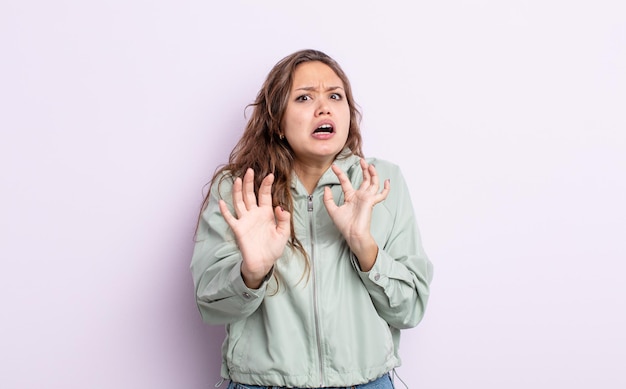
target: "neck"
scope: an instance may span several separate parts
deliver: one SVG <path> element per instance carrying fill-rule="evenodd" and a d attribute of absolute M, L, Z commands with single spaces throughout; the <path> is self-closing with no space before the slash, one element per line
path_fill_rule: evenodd
<path fill-rule="evenodd" d="M 303 163 L 296 163 L 294 166 L 294 170 L 299 179 L 309 194 L 313 192 L 322 175 L 326 172 L 332 163 L 333 162 L 323 165 L 315 165 Z"/>

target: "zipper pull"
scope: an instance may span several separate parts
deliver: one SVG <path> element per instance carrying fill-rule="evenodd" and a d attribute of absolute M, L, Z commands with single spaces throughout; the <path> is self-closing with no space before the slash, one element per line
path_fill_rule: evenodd
<path fill-rule="evenodd" d="M 313 197 L 314 196 L 310 195 L 308 197 L 308 211 L 311 212 L 313 211 Z"/>

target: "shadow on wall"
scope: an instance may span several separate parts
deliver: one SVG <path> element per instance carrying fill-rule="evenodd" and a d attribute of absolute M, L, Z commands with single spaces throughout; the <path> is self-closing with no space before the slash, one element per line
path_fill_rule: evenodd
<path fill-rule="evenodd" d="M 217 99 L 213 104 L 208 104 L 206 118 L 209 123 L 196 140 L 199 163 L 198 166 L 210 166 L 211 169 L 197 168 L 206 179 L 202 184 L 202 198 L 198 198 L 197 203 L 181 202 L 180 207 L 186 215 L 182 219 L 181 231 L 186 231 L 187 235 L 183 232 L 177 241 L 178 250 L 173 254 L 176 258 L 175 262 L 179 265 L 175 272 L 181 271 L 181 276 L 177 280 L 176 315 L 181 318 L 185 341 L 185 351 L 188 355 L 181 360 L 193 361 L 192 366 L 186 367 L 188 373 L 194 376 L 194 384 L 203 384 L 197 387 L 212 387 L 220 381 L 221 353 L 222 344 L 225 338 L 225 327 L 221 325 L 209 325 L 203 322 L 195 302 L 195 295 L 193 282 L 189 267 L 193 251 L 193 242 L 188 240 L 193 234 L 193 230 L 188 230 L 189 226 L 195 227 L 198 215 L 198 207 L 207 193 L 209 182 L 214 169 L 227 161 L 230 151 L 236 143 L 247 122 L 242 113 L 243 108 L 250 101 L 234 101 Z M 214 131 L 213 128 L 225 128 L 231 131 Z M 184 258 L 182 268 L 180 264 L 180 258 Z"/>
<path fill-rule="evenodd" d="M 187 266 L 182 268 L 184 276 L 178 279 L 183 282 L 178 283 L 176 300 L 174 303 L 173 316 L 177 318 L 178 324 L 173 324 L 178 327 L 177 331 L 182 338 L 180 345 L 181 361 L 192 361 L 191 366 L 187 366 L 187 373 L 194 377 L 191 381 L 205 387 L 211 387 L 220 381 L 221 353 L 221 348 L 225 335 L 225 329 L 223 325 L 209 325 L 203 322 L 195 302 L 193 283 Z"/>
<path fill-rule="evenodd" d="M 158 360 L 158 366 L 166 366 L 166 371 L 156 373 L 162 380 L 159 385 L 175 384 L 190 388 L 210 388 L 220 381 L 221 355 L 221 346 L 225 337 L 225 329 L 223 325 L 209 325 L 203 322 L 196 303 L 193 281 L 189 268 L 194 242 L 188 227 L 193 224 L 195 216 L 195 207 L 189 207 L 189 217 L 183 217 L 180 225 L 176 229 L 177 222 L 171 230 L 177 232 L 171 236 L 173 241 L 163 240 L 159 247 L 164 256 L 160 262 L 165 266 L 155 273 L 156 277 L 151 284 L 152 291 L 143 289 L 144 297 L 137 301 L 145 301 L 135 312 L 137 321 L 141 322 L 138 337 L 142 339 L 139 347 L 143 347 L 145 355 Z"/>

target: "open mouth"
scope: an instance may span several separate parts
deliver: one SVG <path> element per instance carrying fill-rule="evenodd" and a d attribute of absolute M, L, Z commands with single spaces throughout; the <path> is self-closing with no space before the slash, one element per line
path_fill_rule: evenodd
<path fill-rule="evenodd" d="M 334 132 L 334 129 L 332 125 L 330 124 L 323 124 L 318 127 L 318 128 L 314 130 L 314 133 L 327 133 L 329 134 Z"/>

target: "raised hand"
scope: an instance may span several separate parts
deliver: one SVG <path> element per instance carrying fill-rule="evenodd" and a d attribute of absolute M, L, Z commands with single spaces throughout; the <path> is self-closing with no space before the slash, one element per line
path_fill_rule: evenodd
<path fill-rule="evenodd" d="M 233 185 L 232 195 L 236 218 L 229 210 L 224 200 L 220 200 L 219 207 L 222 214 L 228 224 L 234 232 L 243 260 L 241 271 L 245 284 L 249 287 L 255 289 L 261 285 L 264 278 L 271 269 L 277 259 L 282 255 L 290 235 L 290 214 L 278 206 L 273 209 L 272 204 L 271 188 L 274 180 L 273 174 L 268 174 L 263 180 L 260 186 L 258 200 L 254 192 L 254 173 L 253 169 L 248 169 L 243 178 L 236 178 Z"/>
<path fill-rule="evenodd" d="M 379 193 L 380 186 L 379 178 L 374 165 L 368 165 L 365 160 L 361 159 L 360 163 L 363 173 L 363 183 L 355 190 L 346 174 L 336 165 L 332 165 L 332 170 L 339 179 L 344 195 L 344 202 L 340 207 L 335 204 L 330 188 L 326 187 L 324 193 L 324 203 L 331 218 L 358 259 L 362 270 L 367 272 L 373 266 L 378 252 L 378 247 L 370 231 L 372 211 L 374 206 L 386 198 L 390 190 L 390 180 L 385 180 L 383 190 Z"/>

